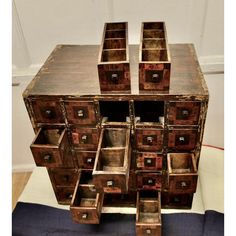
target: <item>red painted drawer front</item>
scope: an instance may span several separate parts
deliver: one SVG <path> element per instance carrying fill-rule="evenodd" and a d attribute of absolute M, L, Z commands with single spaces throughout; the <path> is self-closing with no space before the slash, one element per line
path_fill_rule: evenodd
<path fill-rule="evenodd" d="M 65 101 L 65 106 L 67 117 L 68 122 L 71 124 L 89 125 L 93 125 L 97 123 L 96 117 L 94 103 L 91 101 Z"/>
<path fill-rule="evenodd" d="M 99 135 L 99 133 L 97 129 L 95 128 L 83 128 L 73 127 L 72 130 L 72 141 L 75 147 L 81 148 L 89 150 L 97 150 Z"/>
<path fill-rule="evenodd" d="M 138 129 L 140 128 L 136 129 L 136 146 L 138 150 L 149 151 L 161 151 L 163 147 L 163 130 L 159 129 Z"/>
<path fill-rule="evenodd" d="M 196 129 L 182 130 L 177 129 L 173 129 L 168 131 L 168 146 L 169 150 L 191 150 L 195 148 L 197 139 L 197 131 Z"/>
<path fill-rule="evenodd" d="M 148 152 L 140 152 L 136 154 L 136 169 L 141 170 L 162 170 L 162 155 L 156 153 Z"/>
<path fill-rule="evenodd" d="M 149 173 L 142 172 L 138 172 L 137 175 L 137 189 L 150 190 L 156 190 L 161 189 L 162 183 L 162 177 L 161 173 L 157 173 L 153 172 L 152 173 L 148 172 Z"/>
<path fill-rule="evenodd" d="M 78 166 L 79 168 L 86 169 L 93 169 L 96 155 L 96 154 L 95 150 L 94 152 L 90 151 L 78 151 L 77 150 L 76 155 Z"/>
<path fill-rule="evenodd" d="M 34 119 L 36 123 L 63 123 L 65 122 L 64 119 L 61 109 L 59 101 L 55 100 L 49 100 L 37 99 L 31 101 L 34 115 Z"/>
<path fill-rule="evenodd" d="M 169 103 L 168 120 L 169 124 L 178 125 L 198 125 L 199 116 L 200 112 L 200 107 L 201 103 L 199 102 L 171 102 Z"/>

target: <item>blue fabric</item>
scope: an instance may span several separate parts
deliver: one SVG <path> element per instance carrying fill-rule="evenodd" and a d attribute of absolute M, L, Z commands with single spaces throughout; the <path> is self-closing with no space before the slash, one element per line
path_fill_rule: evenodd
<path fill-rule="evenodd" d="M 95 236 L 131 236 L 135 235 L 135 215 L 117 214 L 102 214 L 100 224 L 98 225 L 87 225 L 74 223 L 71 218 L 70 211 L 55 208 L 38 204 L 26 203 L 18 202 L 18 203 L 12 215 L 12 236 L 83 236 L 88 235 Z M 214 211 L 206 211 L 205 215 L 189 213 L 167 214 L 162 214 L 162 236 L 224 236 L 224 215 Z"/>

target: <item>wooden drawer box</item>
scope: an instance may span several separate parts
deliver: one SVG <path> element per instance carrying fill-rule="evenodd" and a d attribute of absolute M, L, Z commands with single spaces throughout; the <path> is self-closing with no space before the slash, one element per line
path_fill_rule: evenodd
<path fill-rule="evenodd" d="M 89 125 L 95 125 L 97 122 L 95 110 L 94 103 L 93 101 L 75 101 L 71 100 L 71 101 L 68 100 L 64 102 L 67 118 L 69 124 Z"/>
<path fill-rule="evenodd" d="M 30 147 L 36 164 L 37 166 L 58 167 L 59 167 L 63 165 L 63 161 L 68 144 L 67 134 L 65 128 L 64 128 L 43 127 L 38 130 L 38 131 Z"/>
<path fill-rule="evenodd" d="M 163 148 L 163 129 L 147 128 L 136 128 L 135 133 L 136 144 L 136 148 L 141 151 L 161 151 Z"/>
<path fill-rule="evenodd" d="M 168 129 L 168 149 L 171 151 L 178 151 L 191 150 L 195 149 L 196 144 L 197 140 L 197 129 L 178 129 L 172 128 L 174 129 Z"/>
<path fill-rule="evenodd" d="M 147 90 L 164 91 L 169 90 L 170 78 L 170 71 L 171 67 L 170 56 L 167 39 L 165 24 L 164 22 L 146 22 L 142 23 L 141 32 L 141 39 L 139 51 L 139 90 Z"/>
<path fill-rule="evenodd" d="M 71 203 L 71 201 L 73 196 L 74 188 L 76 187 L 54 187 L 54 192 L 57 200 L 59 204 L 66 205 L 70 205 Z"/>
<path fill-rule="evenodd" d="M 159 154 L 152 152 L 138 152 L 136 155 L 136 169 L 139 170 L 162 170 L 162 158 L 163 158 L 161 154 Z"/>
<path fill-rule="evenodd" d="M 196 160 L 195 162 L 194 154 L 188 153 L 169 153 L 167 156 L 168 172 L 169 192 L 172 193 L 193 193 L 196 191 L 198 175 L 197 173 Z"/>
<path fill-rule="evenodd" d="M 71 202 L 70 209 L 73 220 L 77 223 L 90 224 L 99 224 L 103 202 L 104 194 L 102 193 L 97 193 L 95 188 L 94 185 L 83 185 L 79 184 L 79 180 L 76 185 L 72 200 Z"/>
<path fill-rule="evenodd" d="M 101 133 L 93 171 L 93 181 L 98 191 L 111 192 L 123 193 L 128 191 L 129 168 L 130 166 L 130 130 L 127 128 L 108 128 L 104 129 L 103 128 Z"/>
<path fill-rule="evenodd" d="M 149 172 L 139 171 L 136 173 L 137 179 L 137 189 L 144 190 L 157 190 L 161 189 L 162 185 L 162 174 L 159 172 Z"/>
<path fill-rule="evenodd" d="M 34 121 L 37 123 L 64 123 L 65 121 L 62 113 L 61 108 L 59 101 L 60 100 L 53 100 L 47 99 L 49 100 L 43 99 L 33 99 L 31 100 L 32 110 L 33 108 Z"/>
<path fill-rule="evenodd" d="M 201 103 L 199 102 L 170 102 L 168 107 L 168 111 L 167 115 L 168 119 L 168 124 L 173 125 L 198 125 L 200 111 Z"/>
<path fill-rule="evenodd" d="M 92 150 L 97 150 L 99 135 L 99 130 L 96 128 L 87 128 L 89 127 L 83 128 L 82 128 L 74 126 L 72 128 L 71 126 L 72 138 L 72 142 L 74 146 L 81 149 Z"/>
<path fill-rule="evenodd" d="M 98 63 L 98 71 L 100 86 L 101 91 L 115 91 L 130 90 L 130 67 L 129 63 L 128 40 L 128 22 L 122 23 L 105 23 L 102 41 L 100 48 Z"/>
<path fill-rule="evenodd" d="M 76 158 L 78 167 L 84 169 L 92 169 L 94 168 L 94 164 L 96 155 L 96 152 L 94 151 L 76 151 Z"/>
<path fill-rule="evenodd" d="M 136 235 L 139 236 L 150 235 L 161 236 L 161 224 L 162 226 L 161 219 L 161 196 L 160 192 L 147 191 L 137 192 L 137 203 L 136 224 Z"/>

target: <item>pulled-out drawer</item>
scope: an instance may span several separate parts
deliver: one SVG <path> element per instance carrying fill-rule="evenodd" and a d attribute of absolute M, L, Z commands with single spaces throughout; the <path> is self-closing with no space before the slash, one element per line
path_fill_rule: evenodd
<path fill-rule="evenodd" d="M 64 128 L 43 127 L 38 130 L 38 131 L 30 147 L 36 164 L 37 166 L 58 167 L 62 166 L 63 165 L 63 161 L 66 151 L 68 144 L 67 134 L 65 128 Z"/>
<path fill-rule="evenodd" d="M 198 175 L 197 172 L 196 162 L 194 156 L 194 154 L 190 153 L 169 153 L 167 156 L 168 172 L 169 192 L 172 193 L 193 193 L 196 191 Z"/>
<path fill-rule="evenodd" d="M 191 150 L 195 149 L 196 144 L 197 140 L 197 129 L 169 129 L 168 132 L 168 149 L 171 151 L 178 151 Z"/>
<path fill-rule="evenodd" d="M 54 187 L 54 192 L 57 200 L 59 204 L 68 205 L 72 204 L 71 203 L 72 197 L 73 197 L 74 187 Z"/>
<path fill-rule="evenodd" d="M 99 132 L 97 128 L 83 128 L 77 127 L 73 126 L 75 127 L 71 127 L 72 137 L 72 141 L 74 146 L 82 149 L 93 150 L 97 150 L 99 134 Z"/>
<path fill-rule="evenodd" d="M 138 191 L 137 194 L 137 201 L 136 224 L 136 235 L 139 236 L 149 235 L 161 236 L 161 224 L 162 226 L 161 219 L 161 196 L 160 192 L 154 191 Z"/>
<path fill-rule="evenodd" d="M 76 157 L 77 163 L 79 168 L 86 169 L 93 169 L 96 155 L 96 152 L 94 151 L 76 151 Z"/>
<path fill-rule="evenodd" d="M 167 114 L 168 120 L 168 124 L 173 125 L 198 125 L 200 111 L 201 103 L 199 102 L 170 102 L 168 107 L 168 111 L 169 110 Z"/>
<path fill-rule="evenodd" d="M 99 224 L 103 202 L 104 194 L 102 193 L 97 193 L 95 188 L 94 185 L 80 185 L 78 180 L 75 189 L 70 207 L 71 214 L 73 219 L 76 223 L 91 224 Z"/>
<path fill-rule="evenodd" d="M 145 151 L 161 151 L 163 147 L 163 129 L 158 129 L 150 128 L 142 129 L 138 128 L 134 131 L 136 132 L 135 136 L 136 142 L 136 146 L 138 150 Z"/>
<path fill-rule="evenodd" d="M 137 189 L 150 190 L 157 190 L 161 189 L 162 185 L 162 174 L 159 172 L 146 172 L 141 171 L 137 172 Z"/>
<path fill-rule="evenodd" d="M 69 168 L 47 168 L 49 176 L 51 181 L 55 186 L 66 187 L 75 187 L 76 181 L 77 183 L 78 175 L 78 170 Z"/>
<path fill-rule="evenodd" d="M 64 102 L 67 118 L 69 124 L 89 125 L 95 125 L 97 122 L 95 110 L 94 103 L 93 101 L 76 101 L 72 100 L 70 101 L 68 100 Z"/>
<path fill-rule="evenodd" d="M 136 155 L 136 169 L 139 170 L 162 170 L 162 162 L 163 156 L 160 154 L 159 154 L 152 152 L 138 152 Z"/>
<path fill-rule="evenodd" d="M 98 191 L 101 191 L 113 193 L 124 193 L 128 191 L 129 170 L 130 164 L 130 129 L 128 128 L 104 128 L 101 133 L 93 171 L 93 180 L 94 184 Z"/>

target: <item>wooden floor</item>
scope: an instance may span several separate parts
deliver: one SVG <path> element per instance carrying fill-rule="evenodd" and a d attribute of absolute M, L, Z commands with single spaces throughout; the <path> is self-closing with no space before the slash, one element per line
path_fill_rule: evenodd
<path fill-rule="evenodd" d="M 30 177 L 32 172 L 22 172 L 18 173 L 12 173 L 12 211 L 15 208 L 17 201 L 25 187 Z"/>

